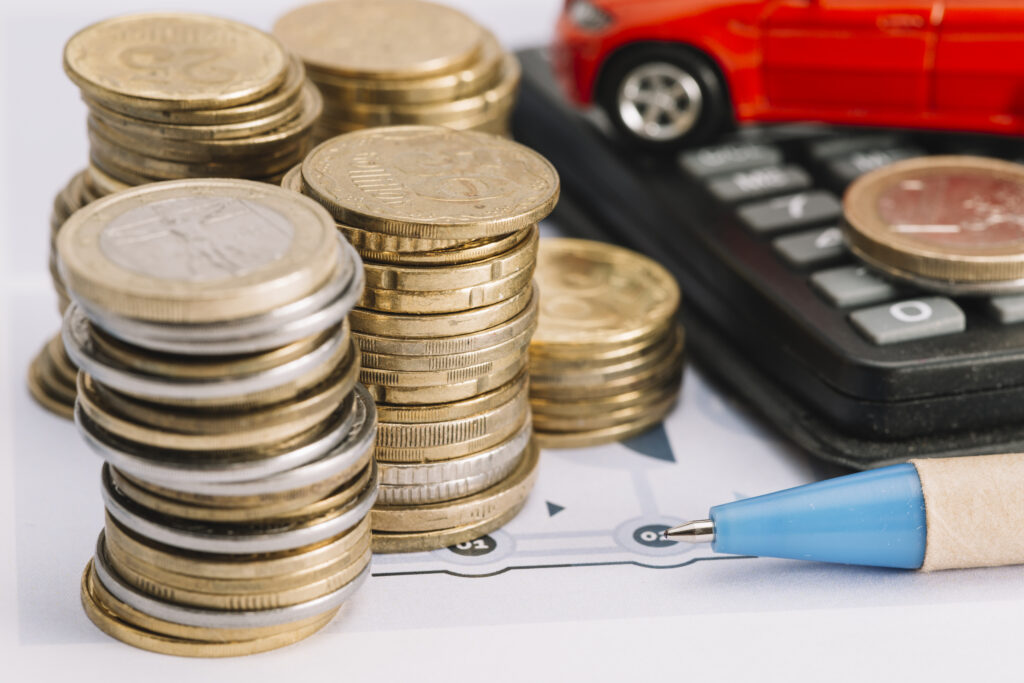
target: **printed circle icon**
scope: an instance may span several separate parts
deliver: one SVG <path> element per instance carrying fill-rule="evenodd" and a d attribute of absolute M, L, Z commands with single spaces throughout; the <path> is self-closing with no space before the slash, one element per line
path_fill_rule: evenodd
<path fill-rule="evenodd" d="M 636 529 L 633 534 L 633 540 L 644 546 L 655 548 L 671 547 L 679 542 L 664 538 L 662 533 L 671 527 L 661 524 L 644 525 Z"/>

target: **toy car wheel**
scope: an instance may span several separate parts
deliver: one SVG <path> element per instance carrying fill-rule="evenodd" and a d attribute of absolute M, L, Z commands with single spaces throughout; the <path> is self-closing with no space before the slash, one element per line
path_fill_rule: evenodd
<path fill-rule="evenodd" d="M 637 49 L 612 62 L 602 80 L 599 96 L 599 103 L 620 132 L 631 142 L 647 148 L 666 149 L 695 144 L 707 140 L 720 131 L 727 119 L 727 109 L 721 79 L 705 58 L 694 51 L 681 47 L 657 45 Z"/>

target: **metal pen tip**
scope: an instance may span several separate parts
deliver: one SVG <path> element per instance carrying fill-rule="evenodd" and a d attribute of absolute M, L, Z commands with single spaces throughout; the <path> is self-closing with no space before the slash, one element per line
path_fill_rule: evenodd
<path fill-rule="evenodd" d="M 685 541 L 691 543 L 695 543 L 710 542 L 714 540 L 714 523 L 709 519 L 691 521 L 663 531 L 663 537 L 668 540 Z"/>

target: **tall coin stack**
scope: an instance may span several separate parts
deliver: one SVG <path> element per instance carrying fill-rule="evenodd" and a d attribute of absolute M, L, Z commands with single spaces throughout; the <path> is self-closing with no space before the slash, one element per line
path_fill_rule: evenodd
<path fill-rule="evenodd" d="M 360 355 L 345 317 L 362 293 L 364 277 L 357 253 L 337 234 L 332 218 L 315 202 L 275 186 L 243 180 L 199 179 L 146 184 L 97 200 L 70 218 L 58 239 L 60 266 L 73 301 L 66 314 L 63 335 L 69 354 L 80 368 L 75 418 L 83 438 L 105 461 L 101 481 L 107 521 L 82 580 L 82 603 L 89 617 L 103 631 L 134 646 L 177 655 L 226 656 L 252 653 L 295 642 L 325 625 L 368 574 L 371 541 L 369 513 L 377 497 L 377 471 L 372 455 L 377 420 L 372 396 L 357 382 Z"/>
<path fill-rule="evenodd" d="M 564 238 L 541 240 L 536 276 L 543 295 L 538 327 L 530 346 L 530 399 L 538 442 L 546 448 L 575 448 L 611 442 L 642 433 L 662 420 L 676 402 L 682 379 L 684 333 L 676 318 L 681 296 L 675 279 L 659 264 L 635 252 L 599 242 Z"/>
<path fill-rule="evenodd" d="M 64 67 L 89 108 L 90 166 L 75 176 L 57 198 L 51 222 L 52 239 L 70 214 L 97 198 L 126 187 L 159 180 L 195 177 L 240 177 L 278 183 L 283 172 L 302 159 L 309 150 L 313 125 L 322 110 L 320 94 L 307 78 L 301 61 L 289 55 L 272 36 L 240 23 L 202 15 L 153 13 L 119 17 L 99 22 L 75 34 L 65 46 Z M 29 373 L 32 392 L 57 414 L 71 414 L 74 391 L 68 390 L 66 369 L 41 352 Z M 67 305 L 67 293 L 56 268 L 51 241 L 51 269 L 62 315 Z"/>
<path fill-rule="evenodd" d="M 398 552 L 434 549 L 477 538 L 510 520 L 524 504 L 535 476 L 539 453 L 531 437 L 526 366 L 528 343 L 536 324 L 537 293 L 531 283 L 537 244 L 537 222 L 550 212 L 558 197 L 558 176 L 550 164 L 530 149 L 493 135 L 434 127 L 408 126 L 364 130 L 336 137 L 316 147 L 287 182 L 318 200 L 332 213 L 342 231 L 363 256 L 368 285 L 350 320 L 365 363 L 360 377 L 378 403 L 380 426 L 375 456 L 380 470 L 380 500 L 372 515 L 375 552 Z"/>
<path fill-rule="evenodd" d="M 300 6 L 278 19 L 273 31 L 286 47 L 303 59 L 311 78 L 324 96 L 324 113 L 317 126 L 317 139 L 322 140 L 342 133 L 369 127 L 407 124 L 442 125 L 456 129 L 475 130 L 508 136 L 510 117 L 520 79 L 520 65 L 514 56 L 504 51 L 494 35 L 455 9 L 416 0 L 333 0 Z"/>

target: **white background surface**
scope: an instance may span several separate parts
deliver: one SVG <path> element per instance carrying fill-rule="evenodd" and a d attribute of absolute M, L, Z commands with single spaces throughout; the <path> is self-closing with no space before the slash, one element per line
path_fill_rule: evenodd
<path fill-rule="evenodd" d="M 482 580 L 447 576 L 374 577 L 326 631 L 294 647 L 255 657 L 223 661 L 174 659 L 139 651 L 106 638 L 86 620 L 78 604 L 78 579 L 102 523 L 97 460 L 87 452 L 69 424 L 40 410 L 28 398 L 23 379 L 30 358 L 59 325 L 46 267 L 48 216 L 53 196 L 86 159 L 84 108 L 60 68 L 61 45 L 79 27 L 112 14 L 158 8 L 211 11 L 267 28 L 290 4 L 263 2 L 164 2 L 158 7 L 129 2 L 5 2 L 0 10 L 0 77 L 2 84 L 0 194 L 3 226 L 0 230 L 0 508 L 0 681 L 185 680 L 308 681 L 551 680 L 810 680 L 1021 680 L 1021 634 L 1024 623 L 1024 570 L 1018 568 L 923 574 L 763 560 L 705 562 L 679 569 L 658 570 L 628 565 L 513 571 Z M 684 400 L 667 425 L 677 464 L 651 464 L 617 445 L 593 452 L 545 453 L 541 478 L 527 511 L 508 529 L 514 536 L 556 521 L 565 529 L 607 525 L 640 513 L 627 471 L 643 470 L 651 504 L 664 515 L 699 516 L 710 504 L 816 478 L 819 466 L 762 431 L 736 406 L 716 395 L 689 367 Z M 495 30 L 509 47 L 546 42 L 561 0 L 462 0 L 455 3 Z M 542 503 L 547 499 L 566 505 L 566 511 L 548 521 Z M 390 570 L 396 560 L 375 564 L 376 571 Z"/>

